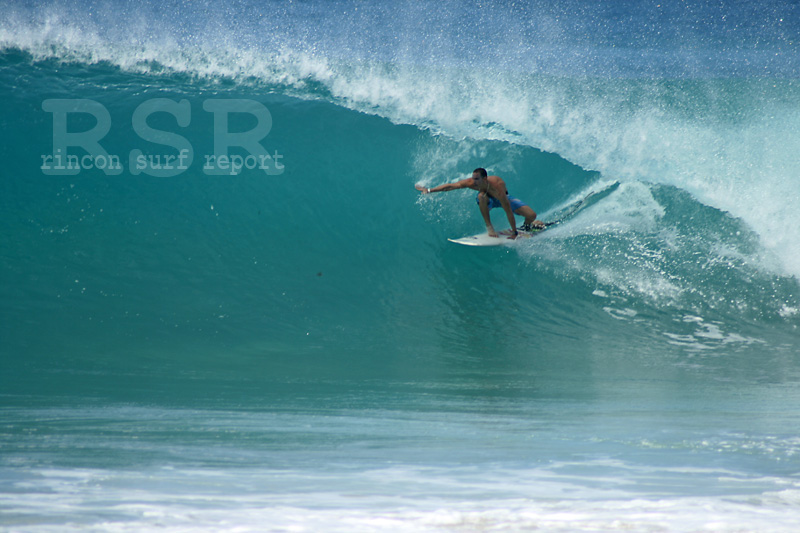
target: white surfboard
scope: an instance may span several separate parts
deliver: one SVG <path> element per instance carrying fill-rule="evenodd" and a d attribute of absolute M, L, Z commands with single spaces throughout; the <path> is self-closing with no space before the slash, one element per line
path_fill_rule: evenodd
<path fill-rule="evenodd" d="M 511 230 L 505 230 L 498 233 L 498 237 L 490 237 L 487 231 L 476 235 L 468 236 L 456 239 L 447 239 L 451 242 L 468 246 L 490 247 L 495 246 L 510 245 L 522 239 L 526 239 L 544 230 L 542 228 L 531 232 L 519 231 L 517 238 L 512 240 L 508 238 L 511 234 Z"/>

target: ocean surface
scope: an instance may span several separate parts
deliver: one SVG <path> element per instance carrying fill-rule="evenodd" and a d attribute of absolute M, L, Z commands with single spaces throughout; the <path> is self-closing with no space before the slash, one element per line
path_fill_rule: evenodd
<path fill-rule="evenodd" d="M 335 532 L 612 531 L 800 532 L 800 5 L 790 1 L 362 1 L 2 1 L 0 21 L 0 531 Z M 422 196 L 414 189 L 462 179 L 484 166 L 546 221 L 564 220 L 527 241 L 496 248 L 470 249 L 446 241 L 484 230 L 472 190 Z M 507 227 L 502 212 L 493 212 L 496 228 Z"/>

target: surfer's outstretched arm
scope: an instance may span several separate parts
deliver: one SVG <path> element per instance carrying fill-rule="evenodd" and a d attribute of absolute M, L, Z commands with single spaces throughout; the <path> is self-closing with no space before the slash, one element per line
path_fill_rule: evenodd
<path fill-rule="evenodd" d="M 437 192 L 445 192 L 458 189 L 469 188 L 473 185 L 474 180 L 471 177 L 454 183 L 447 183 L 432 188 L 428 188 L 418 184 L 414 187 L 423 194 L 427 194 Z"/>

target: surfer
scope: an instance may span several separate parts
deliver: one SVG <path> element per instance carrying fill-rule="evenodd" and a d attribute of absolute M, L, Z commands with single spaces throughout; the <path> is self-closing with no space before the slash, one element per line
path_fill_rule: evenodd
<path fill-rule="evenodd" d="M 516 198 L 509 196 L 505 183 L 500 177 L 495 175 L 489 176 L 484 168 L 478 168 L 473 171 L 472 177 L 453 183 L 448 183 L 431 188 L 415 185 L 416 189 L 425 194 L 468 188 L 478 191 L 476 199 L 485 222 L 489 236 L 494 237 L 498 236 L 492 225 L 490 217 L 490 210 L 497 207 L 502 207 L 507 216 L 513 232 L 509 238 L 514 239 L 518 235 L 514 213 L 526 217 L 522 229 L 528 231 L 532 228 L 544 228 L 544 223 L 536 218 L 536 214 L 531 207 Z"/>

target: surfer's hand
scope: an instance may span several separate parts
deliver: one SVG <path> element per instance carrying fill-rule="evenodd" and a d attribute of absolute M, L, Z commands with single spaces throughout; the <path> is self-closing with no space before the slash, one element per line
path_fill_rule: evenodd
<path fill-rule="evenodd" d="M 418 184 L 414 186 L 417 190 L 424 194 L 428 194 L 430 193 L 430 189 Z"/>
<path fill-rule="evenodd" d="M 488 230 L 488 234 L 490 237 L 494 237 L 497 238 L 498 236 L 495 230 L 491 228 L 489 229 Z"/>
<path fill-rule="evenodd" d="M 517 238 L 519 232 L 515 231 L 509 235 L 507 239 L 514 240 Z"/>

